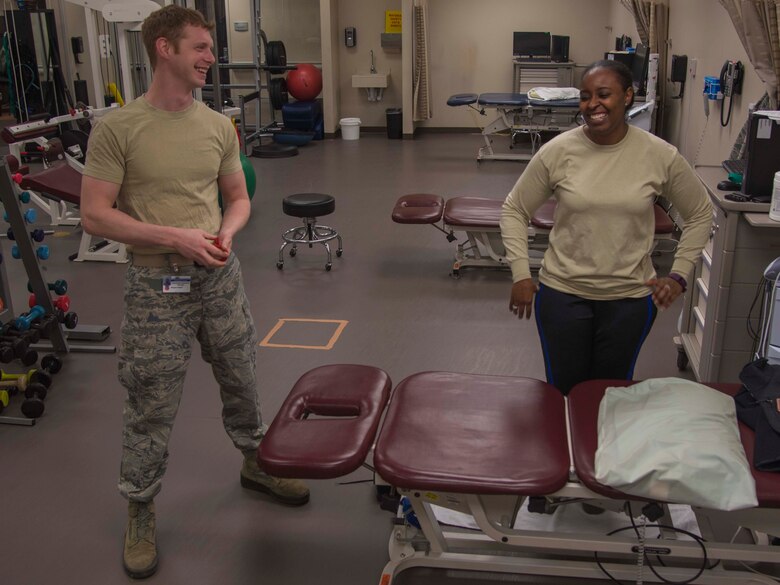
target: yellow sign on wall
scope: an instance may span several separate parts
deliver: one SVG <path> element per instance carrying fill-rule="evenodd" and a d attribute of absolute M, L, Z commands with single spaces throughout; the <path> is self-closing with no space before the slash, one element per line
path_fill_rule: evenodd
<path fill-rule="evenodd" d="M 386 11 L 386 18 L 385 33 L 402 33 L 402 11 Z"/>

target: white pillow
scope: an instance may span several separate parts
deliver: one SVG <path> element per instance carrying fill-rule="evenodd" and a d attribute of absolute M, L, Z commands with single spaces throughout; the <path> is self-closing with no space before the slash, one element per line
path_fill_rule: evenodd
<path fill-rule="evenodd" d="M 598 423 L 598 447 L 595 458 L 596 481 L 631 495 L 658 501 L 673 502 L 726 511 L 757 506 L 755 483 L 739 436 L 735 406 L 732 397 L 697 383 L 677 378 L 659 378 L 644 381 L 628 387 L 608 388 L 600 404 Z"/>

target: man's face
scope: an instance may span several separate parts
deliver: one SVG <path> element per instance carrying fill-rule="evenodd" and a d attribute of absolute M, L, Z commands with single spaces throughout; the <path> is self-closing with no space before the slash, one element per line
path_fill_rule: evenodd
<path fill-rule="evenodd" d="M 173 47 L 173 52 L 170 56 L 171 68 L 179 78 L 193 89 L 202 88 L 205 83 L 208 70 L 215 61 L 212 38 L 208 30 L 190 25 L 185 25 L 182 36 Z"/>

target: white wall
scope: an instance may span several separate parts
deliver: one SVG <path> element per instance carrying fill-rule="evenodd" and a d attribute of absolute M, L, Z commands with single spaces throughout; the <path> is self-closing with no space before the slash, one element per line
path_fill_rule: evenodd
<path fill-rule="evenodd" d="M 512 60 L 513 31 L 548 31 L 555 35 L 570 36 L 570 59 L 581 66 L 603 57 L 604 51 L 610 48 L 607 33 L 608 19 L 611 5 L 609 0 L 485 0 L 478 2 L 467 0 L 430 0 L 430 44 L 431 90 L 433 101 L 434 117 L 420 126 L 439 127 L 474 127 L 473 118 L 466 108 L 451 108 L 446 106 L 446 100 L 452 94 L 470 92 L 512 92 L 513 71 Z"/>
<path fill-rule="evenodd" d="M 667 100 L 668 121 L 663 131 L 664 137 L 677 146 L 688 160 L 700 164 L 720 164 L 728 155 L 740 129 L 747 118 L 748 105 L 761 97 L 765 90 L 749 61 L 726 10 L 715 0 L 687 0 L 672 2 L 670 10 L 670 54 L 684 54 L 697 61 L 695 78 L 689 75 L 682 100 Z M 702 93 L 705 76 L 719 76 L 723 62 L 728 59 L 741 61 L 747 66 L 742 95 L 735 98 L 730 124 L 724 128 L 720 124 L 721 103 L 711 101 L 709 120 L 704 115 Z M 669 95 L 676 95 L 679 91 L 679 84 L 670 84 Z"/>
<path fill-rule="evenodd" d="M 614 37 L 625 33 L 639 40 L 631 15 L 615 0 L 430 0 L 431 77 L 434 118 L 422 125 L 434 128 L 474 128 L 474 120 L 465 108 L 448 108 L 445 101 L 451 93 L 511 90 L 511 33 L 516 30 L 546 30 L 571 37 L 570 57 L 580 65 L 589 63 L 614 46 Z M 746 118 L 748 106 L 763 94 L 764 88 L 749 63 L 726 11 L 717 0 L 670 0 L 670 53 L 685 54 L 698 61 L 696 77 L 688 79 L 683 100 L 667 100 L 667 126 L 660 131 L 692 162 L 699 150 L 697 163 L 716 163 L 727 157 L 739 129 Z M 325 72 L 326 132 L 334 132 L 339 117 L 354 116 L 362 118 L 364 126 L 385 126 L 385 108 L 402 105 L 401 54 L 382 50 L 379 36 L 384 30 L 384 10 L 401 10 L 402 0 L 262 0 L 264 19 L 273 30 L 275 22 L 301 22 L 301 41 L 283 37 L 290 60 L 297 60 L 313 47 L 316 33 L 308 29 L 317 16 L 310 11 L 320 11 L 325 38 L 320 39 Z M 719 125 L 720 104 L 712 104 L 709 120 L 704 117 L 701 95 L 704 75 L 718 75 L 724 59 L 742 60 L 747 66 L 743 95 L 735 100 L 731 123 L 726 129 Z M 391 71 L 390 84 L 382 102 L 368 102 L 361 90 L 351 88 L 351 76 L 370 67 L 369 51 L 373 48 L 378 71 Z M 68 36 L 86 36 L 84 11 L 79 7 L 65 2 Z M 247 33 L 231 33 L 231 60 L 251 60 L 251 40 Z M 249 20 L 248 0 L 229 0 L 228 27 L 232 30 L 234 20 Z M 357 27 L 357 46 L 350 50 L 343 45 L 343 29 L 347 26 Z M 87 64 L 74 68 L 83 79 L 90 79 L 92 72 Z M 63 59 L 72 59 L 68 37 L 61 48 Z M 679 84 L 670 85 L 669 97 L 678 93 Z M 54 5 L 65 0 L 49 0 Z"/>
<path fill-rule="evenodd" d="M 364 127 L 382 127 L 386 125 L 385 108 L 402 106 L 402 81 L 401 52 L 381 48 L 381 35 L 385 30 L 385 11 L 392 10 L 401 11 L 401 0 L 333 0 L 338 7 L 338 13 L 336 29 L 338 39 L 337 56 L 340 66 L 340 71 L 336 82 L 341 96 L 339 107 L 342 117 L 359 117 Z M 366 90 L 352 87 L 352 74 L 369 73 L 371 64 L 370 50 L 373 50 L 375 66 L 378 72 L 390 72 L 390 77 L 381 102 L 368 102 Z M 348 49 L 343 42 L 344 28 L 353 25 L 356 29 L 356 46 Z"/>

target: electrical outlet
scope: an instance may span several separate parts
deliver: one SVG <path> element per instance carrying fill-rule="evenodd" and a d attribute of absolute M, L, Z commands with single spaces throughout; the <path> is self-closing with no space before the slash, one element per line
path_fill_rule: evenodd
<path fill-rule="evenodd" d="M 111 49 L 110 44 L 110 40 L 109 35 L 99 35 L 99 45 L 101 58 L 108 59 L 110 55 L 110 51 Z"/>
<path fill-rule="evenodd" d="M 696 76 L 697 63 L 697 59 L 693 58 L 692 58 L 688 60 L 688 73 L 691 78 L 695 78 Z"/>

